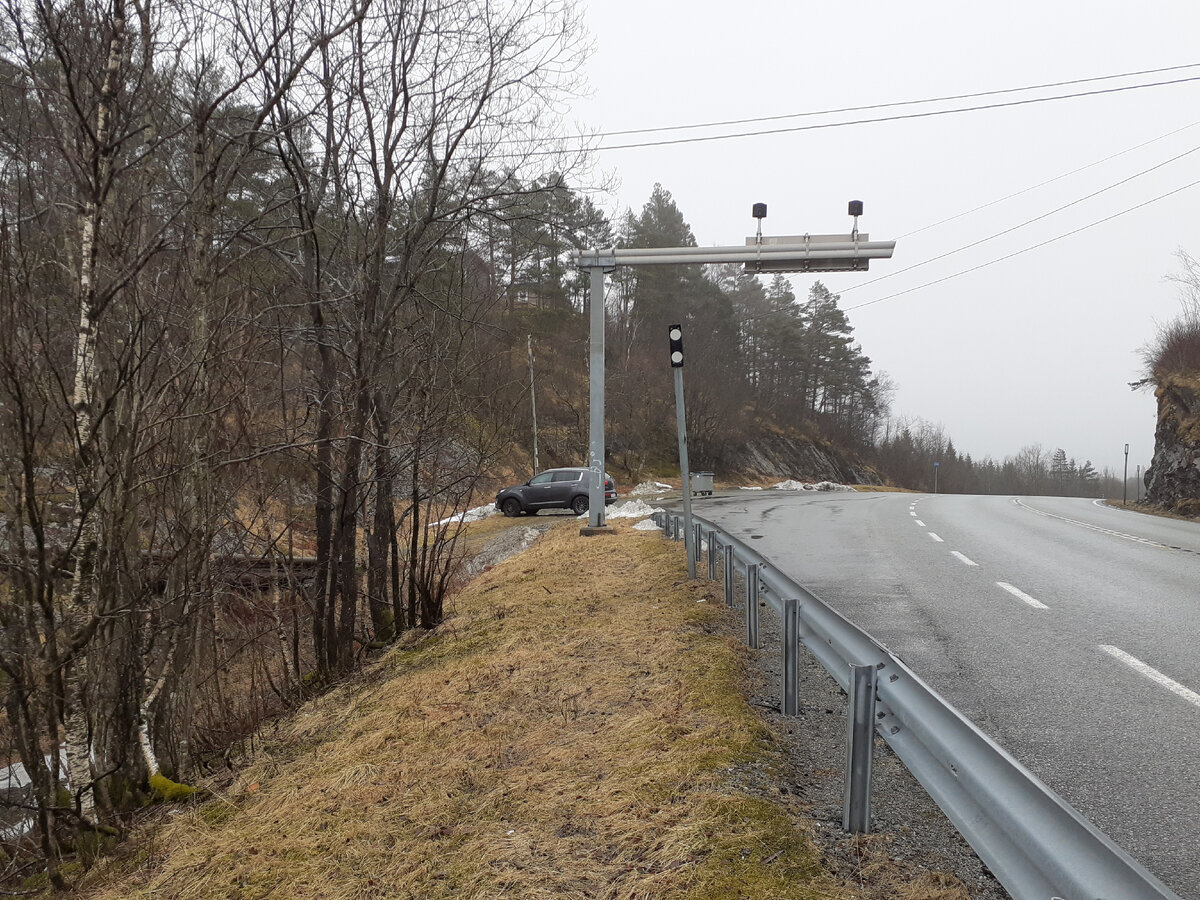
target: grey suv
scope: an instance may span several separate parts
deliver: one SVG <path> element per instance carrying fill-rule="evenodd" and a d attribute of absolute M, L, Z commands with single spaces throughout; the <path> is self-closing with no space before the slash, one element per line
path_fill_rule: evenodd
<path fill-rule="evenodd" d="M 514 517 L 523 513 L 534 514 L 541 509 L 570 509 L 579 516 L 586 513 L 589 507 L 589 495 L 591 480 L 591 469 L 574 467 L 550 469 L 536 475 L 524 484 L 506 488 L 496 495 L 495 505 L 505 516 Z M 615 483 L 606 472 L 605 489 L 605 505 L 612 504 L 617 498 Z"/>

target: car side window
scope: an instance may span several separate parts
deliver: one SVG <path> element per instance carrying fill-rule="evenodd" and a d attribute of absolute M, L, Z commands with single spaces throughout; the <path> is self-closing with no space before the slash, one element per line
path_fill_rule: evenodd
<path fill-rule="evenodd" d="M 553 476 L 553 481 L 557 483 L 560 482 L 573 482 L 578 481 L 581 477 L 581 472 L 556 472 Z"/>
<path fill-rule="evenodd" d="M 545 484 L 550 482 L 554 473 L 550 472 L 546 472 L 538 475 L 531 479 L 529 483 L 532 485 Z"/>

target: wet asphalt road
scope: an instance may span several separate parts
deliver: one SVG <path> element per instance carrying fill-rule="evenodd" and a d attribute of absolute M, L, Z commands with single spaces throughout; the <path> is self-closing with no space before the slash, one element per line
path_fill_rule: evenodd
<path fill-rule="evenodd" d="M 891 649 L 946 698 L 1162 880 L 1184 897 L 1200 898 L 1200 525 L 1113 509 L 1085 499 L 867 493 L 795 493 L 768 491 L 699 499 L 694 510 L 739 537 Z"/>

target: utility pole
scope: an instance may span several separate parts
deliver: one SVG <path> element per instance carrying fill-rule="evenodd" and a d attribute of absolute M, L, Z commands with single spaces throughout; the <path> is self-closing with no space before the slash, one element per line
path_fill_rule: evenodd
<path fill-rule="evenodd" d="M 683 366 L 682 333 L 681 325 L 675 324 L 669 326 L 670 363 L 674 373 L 679 456 L 682 482 L 682 493 L 684 512 L 684 533 L 689 579 L 694 580 L 696 576 L 696 559 L 699 551 L 694 545 L 691 502 L 690 474 L 687 449 L 685 404 L 682 372 Z"/>
<path fill-rule="evenodd" d="M 532 336 L 527 334 L 527 344 L 530 375 L 530 385 L 533 437 L 533 469 L 535 474 L 540 471 L 538 452 L 537 429 L 536 399 L 534 383 L 534 359 L 532 351 Z"/>
<path fill-rule="evenodd" d="M 940 461 L 934 461 L 933 465 L 934 467 L 934 493 L 937 494 L 938 492 L 938 476 L 940 465 Z"/>

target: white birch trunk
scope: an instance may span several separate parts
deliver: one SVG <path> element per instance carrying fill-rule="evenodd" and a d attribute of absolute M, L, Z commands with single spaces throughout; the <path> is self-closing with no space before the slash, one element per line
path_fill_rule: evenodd
<path fill-rule="evenodd" d="M 109 146 L 124 47 L 125 23 L 123 0 L 115 0 L 113 7 L 113 30 L 97 112 L 94 150 L 100 160 L 91 195 L 85 199 L 81 217 L 79 295 L 79 327 L 75 351 L 75 373 L 72 402 L 75 419 L 77 461 L 75 511 L 80 537 L 69 606 L 63 618 L 70 635 L 78 631 L 95 614 L 94 571 L 100 542 L 94 506 L 97 477 L 93 446 L 93 405 L 97 379 L 96 340 L 99 312 L 96 306 L 97 229 L 102 219 L 102 199 L 106 191 L 112 151 Z M 86 692 L 88 661 L 86 647 L 79 648 L 64 677 L 63 715 L 65 756 L 72 789 L 79 793 L 81 815 L 87 823 L 95 822 L 95 796 L 92 787 L 91 759 Z"/>

